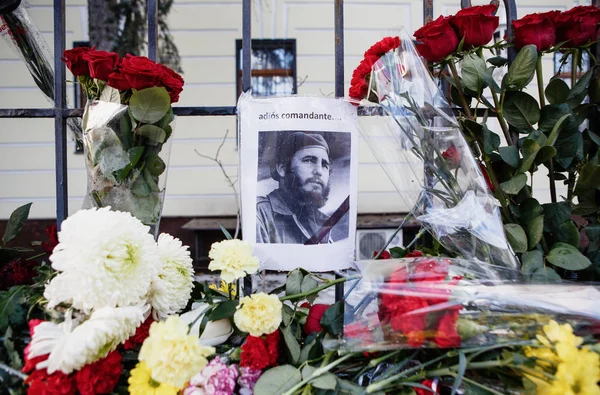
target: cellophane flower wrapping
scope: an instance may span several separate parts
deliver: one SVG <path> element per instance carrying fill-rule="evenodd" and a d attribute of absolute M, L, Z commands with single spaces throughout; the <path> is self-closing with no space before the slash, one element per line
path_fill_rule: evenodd
<path fill-rule="evenodd" d="M 88 182 L 84 208 L 111 206 L 112 210 L 129 212 L 150 228 L 150 232 L 156 236 L 158 229 L 164 199 L 171 142 L 170 136 L 174 126 L 174 116 L 170 106 L 159 119 L 164 108 L 157 111 L 149 118 L 141 119 L 140 113 L 147 104 L 144 100 L 139 106 L 138 110 L 132 110 L 132 105 L 125 105 L 112 101 L 95 100 L 88 103 L 84 116 L 84 129 L 83 140 Z M 103 89 L 115 92 L 118 98 L 118 92 L 107 86 Z"/>
<path fill-rule="evenodd" d="M 420 58 L 408 34 L 402 30 L 399 48 L 383 55 L 373 65 L 369 81 L 369 100 L 377 103 L 379 116 L 364 117 L 360 128 L 362 135 L 407 206 L 412 208 L 412 213 L 427 230 L 449 251 L 461 257 L 495 265 L 494 273 L 488 273 L 491 277 L 502 278 L 512 275 L 519 264 L 504 236 L 499 204 L 491 192 L 479 166 L 462 134 L 458 123 L 437 84 Z M 375 110 L 367 106 L 367 111 Z"/>
<path fill-rule="evenodd" d="M 370 351 L 403 348 L 444 348 L 485 346 L 512 343 L 535 338 L 541 327 L 551 319 L 570 323 L 579 335 L 594 333 L 600 325 L 600 311 L 595 307 L 600 294 L 600 287 L 583 284 L 526 284 L 496 279 L 488 268 L 483 269 L 480 261 L 434 257 L 406 258 L 358 262 L 363 277 L 346 285 L 352 289 L 346 299 L 346 304 L 343 348 L 354 351 Z"/>

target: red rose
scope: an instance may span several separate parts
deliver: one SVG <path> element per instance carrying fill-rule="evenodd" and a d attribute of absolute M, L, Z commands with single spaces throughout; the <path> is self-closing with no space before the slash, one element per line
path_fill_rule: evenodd
<path fill-rule="evenodd" d="M 37 262 L 32 260 L 28 261 L 21 258 L 17 258 L 0 268 L 0 291 L 7 289 L 13 286 L 33 284 L 34 278 L 37 274 L 36 267 L 39 266 Z"/>
<path fill-rule="evenodd" d="M 557 42 L 567 41 L 562 47 L 569 48 L 579 47 L 593 41 L 597 40 L 600 33 L 600 8 L 591 5 L 589 6 L 578 6 L 573 8 L 558 15 L 556 22 L 557 28 Z"/>
<path fill-rule="evenodd" d="M 91 51 L 95 50 L 95 47 L 91 48 L 85 47 L 79 47 L 68 50 L 65 50 L 61 59 L 66 65 L 69 70 L 76 76 L 85 75 L 89 75 L 89 70 L 88 61 L 84 59 L 83 55 L 84 55 Z"/>
<path fill-rule="evenodd" d="M 461 156 L 460 153 L 456 147 L 456 146 L 452 145 L 445 151 L 440 155 L 446 160 L 446 161 L 451 168 L 457 168 L 460 163 Z"/>
<path fill-rule="evenodd" d="M 530 14 L 518 20 L 512 22 L 514 30 L 514 44 L 517 51 L 526 45 L 536 45 L 538 51 L 546 50 L 556 44 L 556 39 L 555 18 L 561 13 L 558 11 L 549 11 L 551 12 Z"/>
<path fill-rule="evenodd" d="M 134 89 L 139 90 L 152 87 L 159 86 L 160 84 L 163 73 L 162 67 L 146 57 L 140 56 L 133 56 L 128 54 L 122 60 L 119 66 L 119 74 L 129 82 L 130 86 Z"/>
<path fill-rule="evenodd" d="M 383 260 L 390 259 L 392 258 L 390 252 L 387 251 L 387 250 L 383 250 L 381 254 L 378 259 Z M 379 252 L 380 251 L 374 251 L 373 256 L 375 258 Z"/>
<path fill-rule="evenodd" d="M 44 251 L 48 254 L 52 254 L 54 247 L 59 243 L 58 239 L 57 228 L 56 224 L 52 224 L 52 225 L 47 226 L 45 231 L 48 236 L 50 240 L 49 242 L 42 242 L 41 246 Z"/>
<path fill-rule="evenodd" d="M 489 4 L 489 5 L 469 7 L 461 10 L 451 18 L 450 22 L 457 31 L 459 41 L 464 38 L 464 49 L 486 45 L 492 39 L 493 35 L 499 24 L 499 18 L 493 15 L 497 9 L 497 5 Z"/>
<path fill-rule="evenodd" d="M 485 180 L 488 187 L 491 191 L 492 192 L 494 192 L 495 189 L 493 184 L 492 183 L 487 170 L 486 166 L 480 162 L 479 163 L 479 167 Z"/>
<path fill-rule="evenodd" d="M 48 376 L 46 369 L 41 370 L 36 370 L 29 375 L 24 383 L 30 386 L 27 392 L 30 395 L 74 395 L 76 392 L 76 386 L 73 377 L 58 371 Z"/>
<path fill-rule="evenodd" d="M 149 334 L 149 329 L 152 323 L 154 322 L 151 316 L 150 316 L 136 329 L 136 333 L 124 342 L 123 347 L 126 350 L 134 349 L 137 345 L 142 344 Z"/>
<path fill-rule="evenodd" d="M 306 334 L 316 333 L 321 331 L 322 329 L 320 322 L 322 317 L 325 312 L 330 306 L 326 304 L 314 304 L 310 309 L 304 326 L 304 330 Z"/>
<path fill-rule="evenodd" d="M 99 51 L 94 50 L 83 55 L 83 59 L 88 62 L 89 70 L 89 75 L 93 78 L 105 81 L 107 81 L 109 76 L 114 70 L 117 67 L 119 58 L 117 54 L 113 52 Z"/>
<path fill-rule="evenodd" d="M 276 331 L 265 336 L 265 338 L 248 335 L 245 343 L 241 346 L 240 363 L 240 367 L 249 367 L 254 369 L 261 370 L 277 365 L 277 360 L 279 356 L 279 351 L 280 333 L 278 329 Z"/>
<path fill-rule="evenodd" d="M 122 372 L 122 357 L 119 352 L 113 351 L 106 357 L 93 363 L 86 365 L 75 374 L 75 380 L 78 390 L 81 395 L 85 395 L 106 394 L 111 392 L 118 382 Z"/>
<path fill-rule="evenodd" d="M 166 88 L 169 94 L 171 99 L 171 103 L 176 103 L 179 99 L 179 95 L 183 89 L 184 81 L 182 77 L 177 73 L 164 65 L 160 65 L 162 70 L 160 85 Z"/>
<path fill-rule="evenodd" d="M 384 55 L 388 52 L 399 47 L 400 45 L 400 40 L 398 36 L 394 37 L 386 37 L 376 43 L 367 50 L 364 54 L 365 58 L 372 56 L 376 56 L 378 58 Z"/>
<path fill-rule="evenodd" d="M 405 255 L 405 258 L 418 257 L 423 257 L 423 253 L 422 252 L 418 250 L 415 250 L 410 252 Z"/>
<path fill-rule="evenodd" d="M 131 85 L 126 78 L 125 78 L 117 72 L 114 72 L 109 75 L 107 82 L 107 85 L 111 86 L 113 88 L 120 90 L 127 90 L 131 89 Z"/>
<path fill-rule="evenodd" d="M 427 24 L 415 31 L 414 36 L 417 40 L 416 49 L 423 58 L 430 62 L 436 62 L 441 60 L 456 50 L 460 41 L 450 23 L 450 17 L 445 17 L 441 16 L 437 19 Z"/>

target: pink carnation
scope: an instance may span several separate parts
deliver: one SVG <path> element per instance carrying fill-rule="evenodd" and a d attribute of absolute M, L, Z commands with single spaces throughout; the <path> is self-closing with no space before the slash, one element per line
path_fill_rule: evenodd
<path fill-rule="evenodd" d="M 200 373 L 192 377 L 188 386 L 184 391 L 184 395 L 194 395 L 197 393 L 204 393 L 207 395 L 233 395 L 236 385 L 236 380 L 238 377 L 238 370 L 235 364 L 228 366 L 222 362 L 218 356 L 212 360 L 204 367 Z M 204 392 L 197 389 L 202 388 Z"/>

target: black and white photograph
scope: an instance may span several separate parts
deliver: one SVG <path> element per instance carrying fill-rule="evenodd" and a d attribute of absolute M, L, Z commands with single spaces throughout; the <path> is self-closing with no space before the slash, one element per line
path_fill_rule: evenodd
<path fill-rule="evenodd" d="M 256 243 L 299 244 L 303 245 L 334 243 L 349 238 L 350 176 L 351 133 L 347 132 L 297 131 L 259 131 L 258 154 L 256 212 Z"/>

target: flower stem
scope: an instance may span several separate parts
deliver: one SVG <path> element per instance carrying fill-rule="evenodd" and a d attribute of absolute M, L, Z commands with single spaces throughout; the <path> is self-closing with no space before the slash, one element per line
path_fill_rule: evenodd
<path fill-rule="evenodd" d="M 334 285 L 350 280 L 358 279 L 360 276 L 356 275 L 354 276 L 346 277 L 342 277 L 328 282 L 320 286 L 304 292 L 286 296 L 280 297 L 280 301 L 283 301 L 297 299 L 302 299 L 306 297 L 319 292 Z"/>
<path fill-rule="evenodd" d="M 541 53 L 537 58 L 536 67 L 536 72 L 538 88 L 538 91 L 540 103 L 540 107 L 544 107 L 545 105 L 544 88 L 543 76 L 542 59 Z"/>
<path fill-rule="evenodd" d="M 503 107 L 503 102 L 504 94 L 502 93 L 500 102 L 498 99 L 497 93 L 494 88 L 490 85 L 490 89 L 494 103 L 498 121 L 500 125 L 506 140 L 509 145 L 514 145 L 513 140 L 510 134 L 508 126 L 505 119 L 504 120 L 502 105 Z"/>
<path fill-rule="evenodd" d="M 578 72 L 577 71 L 581 53 L 580 53 L 579 49 L 575 48 L 576 49 L 573 49 L 572 57 L 571 72 L 571 88 L 572 90 L 577 81 Z"/>
<path fill-rule="evenodd" d="M 355 356 L 355 354 L 348 354 L 332 362 L 327 365 L 320 367 L 315 370 L 314 371 L 311 376 L 303 380 L 288 390 L 282 395 L 291 395 L 307 384 L 311 381 L 328 372 L 333 368 L 351 357 Z"/>
<path fill-rule="evenodd" d="M 473 119 L 473 116 L 467 102 L 462 88 L 460 79 L 457 72 L 453 59 L 449 59 L 451 60 L 448 62 L 451 72 L 456 84 L 456 88 L 463 108 L 466 114 L 469 119 Z"/>

